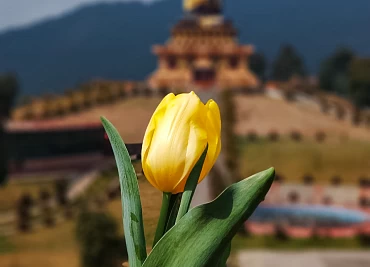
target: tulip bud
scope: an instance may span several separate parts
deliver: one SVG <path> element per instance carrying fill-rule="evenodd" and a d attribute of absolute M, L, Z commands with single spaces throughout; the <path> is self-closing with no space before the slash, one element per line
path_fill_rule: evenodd
<path fill-rule="evenodd" d="M 176 96 L 170 92 L 161 102 L 155 111 L 150 121 L 145 133 L 142 150 L 142 165 L 144 173 L 149 182 L 160 191 L 175 194 L 183 192 L 188 176 L 199 159 L 208 144 L 208 149 L 206 157 L 198 183 L 204 179 L 214 164 L 220 152 L 221 144 L 221 125 L 220 112 L 217 103 L 212 100 L 208 101 L 206 105 L 203 104 L 195 93 L 193 92 L 187 94 L 180 94 Z"/>

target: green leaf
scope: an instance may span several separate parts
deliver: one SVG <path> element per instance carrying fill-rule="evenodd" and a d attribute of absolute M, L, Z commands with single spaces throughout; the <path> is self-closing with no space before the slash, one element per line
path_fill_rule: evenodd
<path fill-rule="evenodd" d="M 106 131 L 113 149 L 119 174 L 121 193 L 121 198 L 123 214 L 123 222 L 127 249 L 130 267 L 138 267 L 142 265 L 146 258 L 146 248 L 143 225 L 142 212 L 138 183 L 136 174 L 127 149 L 117 130 L 115 128 L 106 118 L 102 117 L 101 120 Z"/>
<path fill-rule="evenodd" d="M 274 179 L 274 168 L 269 169 L 254 175 L 249 178 L 228 187 L 218 198 L 211 202 L 194 208 L 187 213 L 179 222 L 166 233 L 153 249 L 144 263 L 144 267 L 162 266 L 171 267 L 199 267 L 210 266 L 211 263 L 218 263 L 217 259 L 222 257 L 225 249 L 244 222 L 253 212 L 266 195 Z"/>

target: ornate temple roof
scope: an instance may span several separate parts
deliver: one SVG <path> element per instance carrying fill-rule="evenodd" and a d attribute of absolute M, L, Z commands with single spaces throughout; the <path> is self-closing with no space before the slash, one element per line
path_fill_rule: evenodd
<path fill-rule="evenodd" d="M 184 0 L 185 17 L 176 23 L 171 30 L 171 35 L 164 45 L 153 45 L 153 53 L 158 56 L 158 67 L 150 76 L 148 80 L 150 87 L 155 89 L 162 88 L 171 88 L 171 90 L 186 90 L 200 84 L 203 89 L 213 86 L 220 88 L 257 88 L 259 84 L 259 80 L 248 68 L 248 58 L 254 51 L 253 46 L 239 44 L 237 36 L 238 34 L 231 20 L 225 20 L 222 15 L 222 0 Z"/>
<path fill-rule="evenodd" d="M 206 27 L 201 24 L 201 20 L 197 20 L 190 18 L 186 19 L 182 19 L 171 29 L 172 36 L 181 35 L 185 34 L 188 35 L 212 35 L 229 36 L 233 37 L 237 35 L 237 31 L 230 20 L 225 20 L 221 23 L 212 25 L 211 27 Z"/>

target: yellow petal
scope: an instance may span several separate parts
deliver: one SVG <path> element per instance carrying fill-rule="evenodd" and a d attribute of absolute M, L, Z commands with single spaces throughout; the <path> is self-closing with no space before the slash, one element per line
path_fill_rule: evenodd
<path fill-rule="evenodd" d="M 212 100 L 209 100 L 206 105 L 207 113 L 207 121 L 206 125 L 208 145 L 208 149 L 207 154 L 202 170 L 200 177 L 199 182 L 202 181 L 209 172 L 215 163 L 220 153 L 221 147 L 221 124 L 220 111 L 217 103 Z"/>
<path fill-rule="evenodd" d="M 200 128 L 196 124 L 192 123 L 190 127 L 189 140 L 187 151 L 187 157 L 186 155 L 187 160 L 185 166 L 184 172 L 186 175 L 182 177 L 182 178 L 176 186 L 173 192 L 176 193 L 184 192 L 184 188 L 190 173 L 201 156 L 206 147 L 207 143 L 207 133 L 204 128 Z"/>
<path fill-rule="evenodd" d="M 151 145 L 152 139 L 156 126 L 162 119 L 165 113 L 165 111 L 169 102 L 173 100 L 175 96 L 172 92 L 164 97 L 154 112 L 151 118 L 145 133 L 144 136 L 141 155 L 142 155 L 142 165 L 144 173 L 149 182 L 155 187 L 158 188 L 158 186 L 154 176 L 150 169 L 147 165 L 147 155 Z"/>

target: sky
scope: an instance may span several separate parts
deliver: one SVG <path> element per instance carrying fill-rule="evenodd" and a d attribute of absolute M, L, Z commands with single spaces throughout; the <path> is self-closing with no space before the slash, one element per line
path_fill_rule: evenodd
<path fill-rule="evenodd" d="M 130 1 L 151 2 L 154 0 L 0 0 L 0 33 L 10 28 L 26 25 L 43 19 L 61 14 L 77 7 L 81 5 L 87 4 L 91 4 L 97 2 L 125 2 Z"/>

